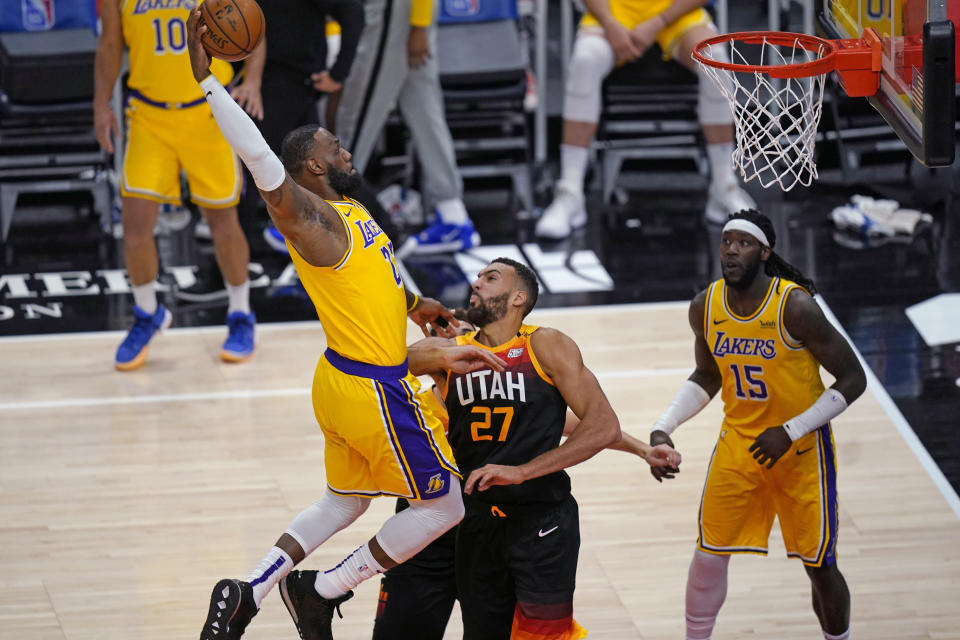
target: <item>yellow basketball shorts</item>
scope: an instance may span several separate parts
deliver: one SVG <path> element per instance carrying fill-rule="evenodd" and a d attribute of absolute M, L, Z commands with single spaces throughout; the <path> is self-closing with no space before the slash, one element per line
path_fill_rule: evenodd
<path fill-rule="evenodd" d="M 407 363 L 391 367 L 377 366 L 350 360 L 328 348 L 316 367 L 313 385 L 314 412 L 325 437 L 325 463 L 328 486 L 335 494 L 368 497 L 386 495 L 418 500 L 439 497 L 448 493 L 451 474 L 461 477 L 441 422 L 417 397 L 420 387 L 419 380 L 408 372 Z"/>
<path fill-rule="evenodd" d="M 748 553 L 766 554 L 769 535 L 775 515 L 779 519 L 787 555 L 799 558 L 808 566 L 830 565 L 835 561 L 838 526 L 838 511 L 835 450 L 829 423 L 802 437 L 769 470 L 757 463 L 749 449 L 755 440 L 727 427 L 722 430 L 710 462 L 700 507 L 698 549 L 715 554 Z"/>
<path fill-rule="evenodd" d="M 662 50 L 664 61 L 674 58 L 676 48 L 684 34 L 692 28 L 701 25 L 712 24 L 712 17 L 702 8 L 698 8 L 685 14 L 657 33 L 656 41 Z M 662 12 L 671 3 L 643 2 L 623 3 L 611 2 L 611 11 L 615 19 L 628 29 L 632 29 Z M 581 18 L 580 29 L 601 29 L 599 22 L 591 14 L 587 13 Z"/>
<path fill-rule="evenodd" d="M 185 170 L 190 189 L 190 199 L 199 206 L 215 209 L 232 207 L 239 201 L 242 185 L 242 176 L 238 159 L 220 131 L 207 103 L 178 109 L 154 106 L 131 97 L 126 110 L 127 124 L 127 137 L 121 189 L 122 195 L 143 198 L 163 203 L 177 203 L 181 201 L 180 180 L 181 169 Z"/>

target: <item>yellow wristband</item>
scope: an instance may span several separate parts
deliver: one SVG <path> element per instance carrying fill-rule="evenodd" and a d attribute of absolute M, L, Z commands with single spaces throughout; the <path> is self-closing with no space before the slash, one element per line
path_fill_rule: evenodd
<path fill-rule="evenodd" d="M 413 294 L 414 298 L 412 304 L 409 305 L 407 309 L 407 313 L 410 313 L 418 304 L 420 300 L 420 298 L 417 294 Z"/>

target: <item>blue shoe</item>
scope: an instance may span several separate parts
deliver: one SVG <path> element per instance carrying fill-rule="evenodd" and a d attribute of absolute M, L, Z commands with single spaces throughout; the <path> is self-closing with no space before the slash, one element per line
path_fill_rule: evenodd
<path fill-rule="evenodd" d="M 264 239 L 271 248 L 280 253 L 287 254 L 289 253 L 286 245 L 285 238 L 276 228 L 271 222 L 264 230 L 263 235 Z"/>
<path fill-rule="evenodd" d="M 148 350 L 148 344 L 155 334 L 163 331 L 169 327 L 172 321 L 172 314 L 160 303 L 155 314 L 150 314 L 144 311 L 138 306 L 134 306 L 134 324 L 123 341 L 118 348 L 115 359 L 115 366 L 117 370 L 126 371 L 136 369 L 144 363 Z"/>
<path fill-rule="evenodd" d="M 255 325 L 256 319 L 253 313 L 246 314 L 241 311 L 235 311 L 227 316 L 228 336 L 222 347 L 220 355 L 221 359 L 226 362 L 242 362 L 246 360 L 252 355 L 255 345 Z"/>
<path fill-rule="evenodd" d="M 397 257 L 402 258 L 412 255 L 424 255 L 442 253 L 452 253 L 467 250 L 480 244 L 480 237 L 469 218 L 464 224 L 450 224 L 443 222 L 438 214 L 428 227 L 418 234 L 407 239 L 396 253 Z"/>

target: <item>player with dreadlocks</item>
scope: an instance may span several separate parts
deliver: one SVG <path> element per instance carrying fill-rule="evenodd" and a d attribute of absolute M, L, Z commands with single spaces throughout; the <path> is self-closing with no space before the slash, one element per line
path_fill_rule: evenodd
<path fill-rule="evenodd" d="M 865 390 L 865 375 L 851 347 L 826 318 L 812 295 L 816 292 L 813 283 L 773 251 L 776 238 L 771 220 L 752 208 L 730 216 L 722 230 L 720 253 L 723 277 L 696 296 L 689 307 L 689 321 L 695 336 L 696 369 L 651 430 L 650 445 L 673 444 L 670 435 L 680 424 L 700 412 L 719 390 L 724 401 L 724 420 L 708 468 L 699 514 L 699 536 L 686 587 L 686 640 L 709 640 L 727 590 L 727 568 L 731 553 L 765 553 L 774 516 L 778 516 L 788 557 L 801 559 L 812 585 L 813 607 L 827 640 L 849 640 L 850 594 L 835 561 L 838 517 L 835 449 L 830 422 Z M 821 364 L 837 381 L 826 390 L 818 372 Z M 651 468 L 656 479 L 671 478 L 677 469 Z"/>

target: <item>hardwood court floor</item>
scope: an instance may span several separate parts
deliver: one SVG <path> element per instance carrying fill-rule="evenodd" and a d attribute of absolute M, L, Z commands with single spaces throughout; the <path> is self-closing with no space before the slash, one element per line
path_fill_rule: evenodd
<path fill-rule="evenodd" d="M 325 343 L 318 323 L 260 326 L 260 347 L 251 363 L 225 366 L 216 360 L 223 329 L 173 331 L 155 342 L 147 365 L 135 373 L 114 373 L 111 361 L 118 333 L 0 340 L 0 575 L 0 637 L 4 640 L 77 640 L 197 638 L 212 585 L 220 576 L 246 576 L 298 511 L 320 496 L 324 485 L 323 438 L 313 418 L 308 395 L 314 364 Z M 871 389 L 836 422 L 841 506 L 839 561 L 853 593 L 853 637 L 873 640 L 960 639 L 960 521 L 885 412 Z M 718 431 L 721 404 L 717 400 L 676 434 L 684 460 L 678 479 L 658 486 L 642 461 L 620 452 L 605 452 L 571 471 L 581 511 L 582 537 L 575 615 L 595 640 L 682 639 L 684 583 L 696 536 L 696 512 L 706 463 Z M 694 365 L 685 304 L 539 312 L 530 320 L 562 329 L 579 342 L 587 364 L 596 372 L 628 432 L 643 435 Z M 716 640 L 748 638 L 809 639 L 821 637 L 809 603 L 809 585 L 799 562 L 786 560 L 777 530 L 773 532 L 769 557 L 741 556 L 731 562 L 729 594 L 715 633 Z M 378 500 L 354 526 L 334 537 L 303 564 L 307 568 L 328 568 L 372 535 L 394 508 L 391 500 Z M 370 638 L 378 584 L 363 584 L 334 627 L 337 640 Z M 273 592 L 245 635 L 252 640 L 297 637 L 278 596 Z M 446 637 L 461 637 L 456 611 Z"/>

